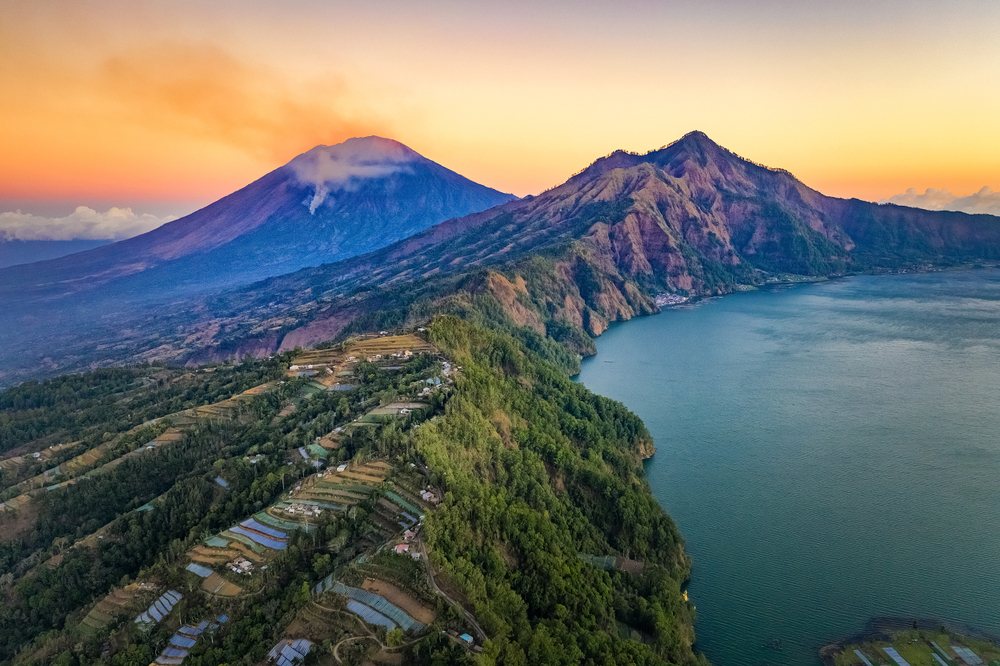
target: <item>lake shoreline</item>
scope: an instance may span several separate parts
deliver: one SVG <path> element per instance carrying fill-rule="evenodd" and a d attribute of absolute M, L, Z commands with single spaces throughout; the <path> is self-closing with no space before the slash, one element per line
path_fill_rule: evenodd
<path fill-rule="evenodd" d="M 995 433 L 1000 424 L 995 377 L 1000 368 L 1000 276 L 995 267 L 978 271 L 967 265 L 880 280 L 881 275 L 849 275 L 811 290 L 773 283 L 739 298 L 705 297 L 635 321 L 634 327 L 617 323 L 596 341 L 600 354 L 583 362 L 577 379 L 593 392 L 619 400 L 644 421 L 658 449 L 643 469 L 656 499 L 678 525 L 694 562 L 689 593 L 698 606 L 697 646 L 714 663 L 738 666 L 822 664 L 818 650 L 845 637 L 913 626 L 941 629 L 940 618 L 961 635 L 980 634 L 969 626 L 1000 635 L 995 613 L 998 583 L 982 574 L 995 565 L 989 557 L 999 539 L 990 529 L 990 494 L 1000 462 Z M 767 648 L 775 636 L 782 638 L 781 650 Z M 884 663 L 885 654 L 876 652 L 871 663 Z M 855 666 L 842 655 L 837 666 Z"/>
<path fill-rule="evenodd" d="M 818 652 L 824 666 L 835 666 L 835 657 L 850 646 L 876 642 L 892 642 L 900 633 L 914 630 L 940 633 L 943 629 L 955 640 L 963 642 L 969 639 L 980 642 L 988 642 L 1000 646 L 1000 638 L 978 629 L 932 618 L 874 617 L 869 620 L 864 629 L 859 633 L 825 645 Z"/>
<path fill-rule="evenodd" d="M 698 294 L 685 297 L 682 301 L 657 304 L 658 310 L 648 314 L 639 313 L 627 319 L 617 319 L 609 322 L 605 329 L 592 337 L 596 339 L 600 337 L 611 328 L 637 319 L 659 315 L 665 310 L 671 310 L 729 296 L 760 291 L 776 291 L 796 286 L 825 283 L 854 277 L 871 276 L 886 276 L 917 275 L 947 272 L 959 272 L 979 270 L 993 270 L 1000 269 L 1000 263 L 988 263 L 964 264 L 956 266 L 891 269 L 887 269 L 818 276 L 810 276 L 787 274 L 769 280 L 760 285 L 746 285 L 740 284 L 732 285 L 732 290 L 726 293 L 710 294 Z M 580 354 L 580 360 L 596 357 L 597 353 L 596 344 L 593 353 Z M 581 373 L 578 371 L 570 377 L 575 380 Z"/>

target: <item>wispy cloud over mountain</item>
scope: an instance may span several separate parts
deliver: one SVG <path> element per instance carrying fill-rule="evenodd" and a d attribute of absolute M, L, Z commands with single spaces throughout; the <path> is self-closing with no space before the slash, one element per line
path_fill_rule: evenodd
<path fill-rule="evenodd" d="M 963 197 L 959 197 L 944 189 L 929 188 L 922 194 L 917 193 L 916 188 L 910 188 L 904 193 L 880 200 L 879 203 L 889 203 L 931 210 L 939 210 L 958 211 L 973 214 L 985 214 L 1000 215 L 1000 192 L 995 192 L 989 187 L 984 187 L 976 193 Z"/>
<path fill-rule="evenodd" d="M 136 214 L 129 208 L 121 208 L 113 207 L 103 213 L 85 206 L 79 206 L 68 216 L 56 218 L 33 215 L 19 211 L 0 213 L 0 240 L 60 240 L 83 239 L 107 239 L 120 240 L 145 233 L 177 218 L 173 216 L 158 217 L 150 214 Z"/>
<path fill-rule="evenodd" d="M 289 165 L 300 182 L 314 186 L 316 192 L 309 205 L 311 214 L 323 202 L 329 193 L 341 190 L 354 191 L 364 180 L 384 177 L 400 172 L 409 172 L 408 164 L 421 160 L 421 156 L 402 144 L 392 140 L 373 136 L 361 138 L 353 138 L 334 146 L 318 146 L 292 160 Z"/>

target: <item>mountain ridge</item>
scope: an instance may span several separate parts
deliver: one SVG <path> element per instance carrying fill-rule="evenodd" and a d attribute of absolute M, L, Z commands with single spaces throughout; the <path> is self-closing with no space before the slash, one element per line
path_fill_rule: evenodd
<path fill-rule="evenodd" d="M 591 324 L 580 326 L 592 335 L 601 333 L 608 322 L 658 310 L 651 296 L 662 291 L 690 296 L 720 294 L 764 284 L 770 275 L 786 273 L 815 276 L 1000 259 L 1000 218 L 921 210 L 827 197 L 796 180 L 788 171 L 761 166 L 715 144 L 702 133 L 692 133 L 664 148 L 642 155 L 619 151 L 598 160 L 560 186 L 486 212 L 450 220 L 374 253 L 270 280 L 221 298 L 251 309 L 268 300 L 303 308 L 313 299 L 325 301 L 314 309 L 330 309 L 329 299 L 345 298 L 348 304 L 358 301 L 348 293 L 430 279 L 435 275 L 517 262 L 520 252 L 547 252 L 560 243 L 574 246 L 556 269 L 563 284 L 577 283 L 572 267 L 586 262 L 602 282 L 591 308 L 578 283 L 572 289 L 573 306 L 547 304 L 536 318 L 541 321 L 565 317 L 579 325 L 589 310 Z M 347 305 L 332 316 L 344 322 L 352 308 Z M 507 264 L 506 282 L 516 284 L 516 271 Z M 303 343 L 301 327 L 293 339 Z"/>
<path fill-rule="evenodd" d="M 493 323 L 530 328 L 539 335 L 563 342 L 576 353 L 593 353 L 593 340 L 609 323 L 659 311 L 656 294 L 697 297 L 755 288 L 788 275 L 816 277 L 885 270 L 912 269 L 1000 260 L 1000 218 L 923 210 L 827 197 L 797 180 L 787 171 L 761 166 L 717 145 L 702 133 L 692 133 L 663 148 L 641 155 L 619 151 L 598 160 L 554 189 L 463 217 L 452 218 L 374 252 L 278 276 L 193 301 L 178 300 L 173 312 L 141 314 L 126 321 L 108 320 L 105 336 L 118 339 L 118 352 L 103 351 L 77 337 L 58 341 L 75 363 L 109 363 L 128 359 L 197 363 L 313 345 L 339 336 L 413 323 L 440 311 L 489 318 Z M 128 340 L 116 331 L 130 330 Z"/>

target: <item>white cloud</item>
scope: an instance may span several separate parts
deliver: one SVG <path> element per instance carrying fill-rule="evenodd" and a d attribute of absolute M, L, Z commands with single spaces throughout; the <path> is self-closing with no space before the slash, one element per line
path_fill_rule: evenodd
<path fill-rule="evenodd" d="M 147 232 L 177 218 L 173 216 L 159 217 L 148 214 L 138 215 L 129 208 L 112 207 L 106 213 L 100 213 L 86 206 L 79 206 L 70 215 L 60 218 L 53 218 L 33 215 L 19 211 L 0 213 L 0 240 L 60 240 L 83 239 L 107 239 L 120 240 Z"/>
<path fill-rule="evenodd" d="M 332 146 L 318 146 L 293 159 L 288 165 L 301 183 L 314 185 L 315 193 L 308 205 L 312 214 L 331 192 L 355 190 L 363 180 L 383 177 L 410 170 L 409 165 L 422 159 L 420 155 L 398 142 L 377 137 L 351 138 L 342 143 Z"/>
<path fill-rule="evenodd" d="M 964 197 L 958 197 L 943 189 L 928 188 L 924 194 L 918 194 L 915 188 L 910 188 L 904 193 L 880 200 L 879 203 L 889 203 L 931 210 L 938 210 L 959 211 L 974 214 L 990 214 L 1000 216 L 1000 192 L 995 192 L 989 187 L 983 187 L 980 191 L 972 195 Z"/>

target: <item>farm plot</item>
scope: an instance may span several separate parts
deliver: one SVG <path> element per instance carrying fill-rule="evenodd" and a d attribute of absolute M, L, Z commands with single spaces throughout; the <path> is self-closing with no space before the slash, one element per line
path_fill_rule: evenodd
<path fill-rule="evenodd" d="M 0 469 L 7 470 L 13 470 L 25 464 L 29 464 L 33 462 L 40 462 L 45 463 L 55 456 L 56 453 L 75 447 L 82 443 L 80 440 L 63 444 L 50 446 L 39 451 L 13 456 L 0 460 Z"/>
<path fill-rule="evenodd" d="M 413 507 L 418 509 L 421 514 L 425 513 L 433 507 L 430 503 L 421 499 L 418 495 L 410 491 L 396 481 L 393 486 L 394 493 L 407 502 Z"/>
<path fill-rule="evenodd" d="M 439 352 L 434 346 L 412 334 L 395 336 L 365 337 L 353 340 L 342 350 L 312 350 L 304 352 L 295 358 L 287 376 L 294 377 L 302 373 L 313 373 L 314 380 L 328 388 L 334 386 L 342 379 L 353 376 L 355 367 L 358 362 L 370 359 L 379 363 L 388 363 L 409 358 L 416 354 Z"/>
<path fill-rule="evenodd" d="M 22 494 L 4 502 L 5 503 L 0 503 L 0 510 L 8 509 L 16 510 L 28 504 L 31 500 L 31 496 L 27 494 Z"/>
<path fill-rule="evenodd" d="M 270 514 L 273 509 L 269 509 L 265 512 L 256 513 L 254 517 L 261 524 L 274 528 L 287 531 L 300 530 L 310 533 L 315 532 L 316 526 L 307 523 L 291 522 L 280 517 Z M 316 509 L 312 513 L 317 514 Z"/>
<path fill-rule="evenodd" d="M 340 640 L 343 636 L 355 633 L 358 629 L 358 618 L 346 615 L 334 609 L 329 609 L 312 602 L 304 606 L 293 621 L 286 629 L 284 633 L 289 636 L 308 636 L 315 641 L 330 639 Z"/>
<path fill-rule="evenodd" d="M 211 624 L 206 619 L 197 625 L 184 625 L 174 634 L 159 656 L 153 662 L 162 666 L 172 666 L 181 664 L 188 654 L 189 649 L 195 646 L 202 634 L 206 632 L 214 632 L 223 623 L 228 622 L 228 616 L 220 615 Z"/>
<path fill-rule="evenodd" d="M 275 550 L 284 550 L 288 547 L 285 539 L 278 540 L 258 531 L 257 529 L 240 524 L 229 529 L 228 531 L 236 535 L 240 535 L 248 538 L 253 542 L 261 546 Z"/>
<path fill-rule="evenodd" d="M 66 476 L 76 476 L 90 469 L 109 451 L 114 447 L 116 440 L 104 443 L 77 456 L 64 463 L 60 466 L 63 474 Z M 41 476 L 35 478 L 41 480 Z"/>
<path fill-rule="evenodd" d="M 182 597 L 179 592 L 172 590 L 168 590 L 153 602 L 148 609 L 136 617 L 135 621 L 142 629 L 147 631 L 162 620 L 173 608 Z"/>
<path fill-rule="evenodd" d="M 216 572 L 211 572 L 208 576 L 203 579 L 201 586 L 205 591 L 218 596 L 230 597 L 234 597 L 238 595 L 242 592 L 242 588 L 226 580 Z"/>
<path fill-rule="evenodd" d="M 367 578 L 362 584 L 362 589 L 378 595 L 403 610 L 414 619 L 426 625 L 430 624 L 435 618 L 434 610 L 416 600 L 407 593 L 390 583 L 371 578 Z"/>
<path fill-rule="evenodd" d="M 401 529 L 407 529 L 417 522 L 416 518 L 405 513 L 396 505 L 386 498 L 380 498 L 376 508 L 379 514 L 386 517 L 392 523 L 392 533 L 398 532 Z"/>
<path fill-rule="evenodd" d="M 384 480 L 386 474 L 372 474 L 366 470 L 356 469 L 350 469 L 337 473 L 337 478 L 345 480 L 352 481 L 365 485 L 376 486 Z"/>
<path fill-rule="evenodd" d="M 148 595 L 143 595 L 136 584 L 132 584 L 123 589 L 119 588 L 115 589 L 95 605 L 82 620 L 78 628 L 80 632 L 86 635 L 92 635 L 104 629 L 113 619 L 126 615 L 143 607 L 142 600 L 144 596 L 148 599 Z"/>
<path fill-rule="evenodd" d="M 208 548 L 200 545 L 193 548 L 188 554 L 192 562 L 209 565 L 220 564 L 230 561 L 239 555 L 236 550 L 228 549 L 220 549 Z"/>
<path fill-rule="evenodd" d="M 205 545 L 194 546 L 187 554 L 190 560 L 196 563 L 209 566 L 226 563 L 238 557 L 243 557 L 255 563 L 260 563 L 265 560 L 261 555 L 240 542 L 227 540 L 217 536 L 206 539 Z"/>
<path fill-rule="evenodd" d="M 322 478 L 317 475 L 306 480 L 300 489 L 291 493 L 288 502 L 328 502 L 339 508 L 351 506 L 367 498 L 385 478 L 388 469 L 368 464 L 354 466 L 341 472 L 327 472 Z"/>
<path fill-rule="evenodd" d="M 414 619 L 401 608 L 379 595 L 362 589 L 347 586 L 338 582 L 331 587 L 332 592 L 349 598 L 348 609 L 364 618 L 366 622 L 383 626 L 391 630 L 398 626 L 407 631 L 419 632 L 425 628 L 425 624 Z M 384 623 L 383 619 L 388 620 L 388 624 Z"/>
<path fill-rule="evenodd" d="M 263 555 L 265 552 L 265 548 L 248 537 L 242 534 L 233 532 L 232 530 L 226 530 L 219 535 L 221 538 L 229 540 L 234 545 L 237 543 L 241 544 L 249 549 L 257 555 Z"/>
<path fill-rule="evenodd" d="M 376 505 L 376 510 L 368 516 L 378 533 L 377 540 L 383 541 L 389 539 L 394 535 L 398 533 L 402 527 L 401 523 L 397 520 L 391 509 L 387 509 L 384 505 Z"/>

